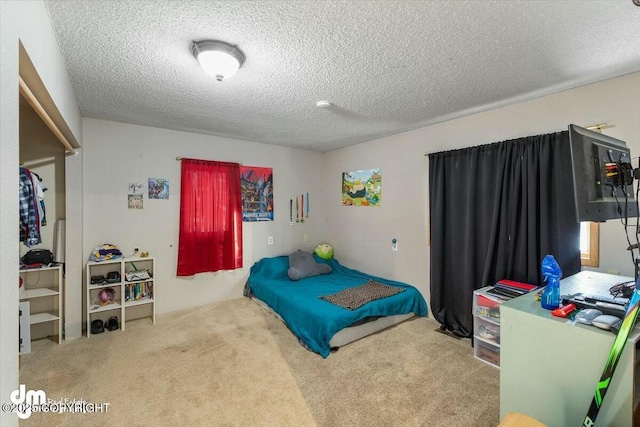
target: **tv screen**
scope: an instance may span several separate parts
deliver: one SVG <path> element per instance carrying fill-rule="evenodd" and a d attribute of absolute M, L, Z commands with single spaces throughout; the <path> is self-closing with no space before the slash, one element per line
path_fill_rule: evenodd
<path fill-rule="evenodd" d="M 587 221 L 602 222 L 607 220 L 634 217 L 638 216 L 638 208 L 634 194 L 633 185 L 633 169 L 631 162 L 630 150 L 623 141 L 571 124 L 569 128 L 569 135 L 571 150 L 571 163 L 573 176 L 578 222 Z"/>

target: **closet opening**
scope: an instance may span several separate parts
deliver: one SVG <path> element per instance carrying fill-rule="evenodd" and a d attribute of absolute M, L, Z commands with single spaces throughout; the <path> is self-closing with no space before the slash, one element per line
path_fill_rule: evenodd
<path fill-rule="evenodd" d="M 19 48 L 19 160 L 20 180 L 20 232 L 19 255 L 21 259 L 31 250 L 48 250 L 54 255 L 50 263 L 45 261 L 28 265 L 21 262 L 20 271 L 20 349 L 21 354 L 31 352 L 31 341 L 47 338 L 60 344 L 64 336 L 65 322 L 65 289 L 66 221 L 67 211 L 66 182 L 67 178 L 66 156 L 75 155 L 80 146 L 52 99 L 21 42 Z M 31 193 L 23 189 L 28 183 Z"/>

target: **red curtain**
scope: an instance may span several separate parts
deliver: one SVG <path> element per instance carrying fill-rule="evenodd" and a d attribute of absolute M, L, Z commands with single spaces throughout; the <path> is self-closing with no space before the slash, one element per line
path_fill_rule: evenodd
<path fill-rule="evenodd" d="M 191 159 L 182 159 L 181 182 L 180 226 L 177 276 L 189 276 L 201 272 L 238 269 L 242 267 L 242 211 L 239 164 Z"/>

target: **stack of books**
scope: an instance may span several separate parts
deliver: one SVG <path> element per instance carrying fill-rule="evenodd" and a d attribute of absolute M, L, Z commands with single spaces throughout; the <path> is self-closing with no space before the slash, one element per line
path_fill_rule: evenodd
<path fill-rule="evenodd" d="M 535 290 L 539 288 L 538 286 L 530 284 L 504 279 L 497 282 L 491 290 L 490 288 L 487 292 L 494 295 L 503 300 L 508 300 L 525 294 Z"/>

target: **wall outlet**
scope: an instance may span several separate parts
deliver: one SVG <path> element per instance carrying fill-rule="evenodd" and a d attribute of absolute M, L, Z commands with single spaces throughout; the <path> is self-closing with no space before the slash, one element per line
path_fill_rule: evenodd
<path fill-rule="evenodd" d="M 306 242 L 310 239 L 309 238 L 308 234 L 305 233 L 303 236 L 303 241 Z"/>
<path fill-rule="evenodd" d="M 273 245 L 274 241 L 274 240 L 273 236 L 269 236 L 268 239 L 268 245 Z"/>
<path fill-rule="evenodd" d="M 139 252 L 139 248 L 137 247 L 135 247 L 134 250 L 134 254 Z"/>
<path fill-rule="evenodd" d="M 398 243 L 397 239 L 393 238 L 395 239 L 392 239 L 392 251 L 398 251 Z"/>

